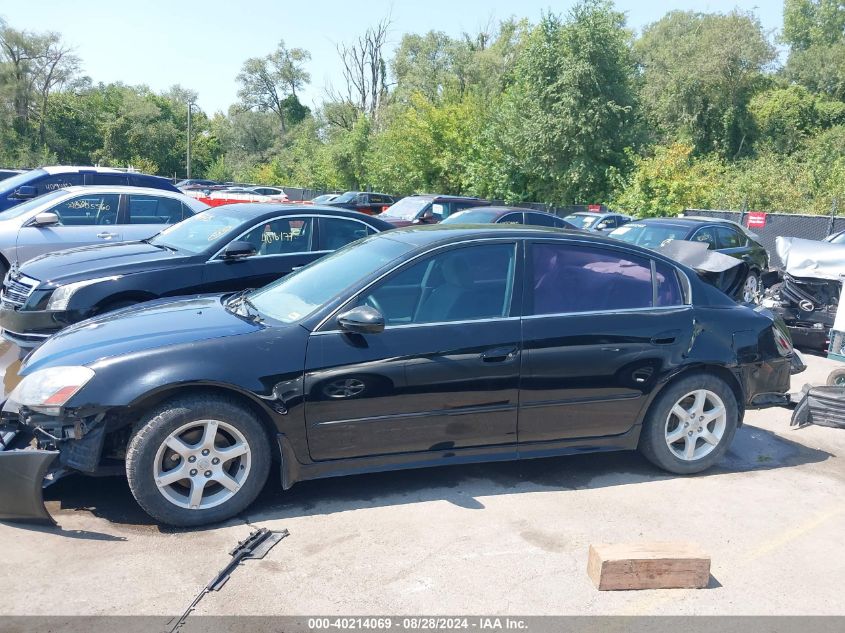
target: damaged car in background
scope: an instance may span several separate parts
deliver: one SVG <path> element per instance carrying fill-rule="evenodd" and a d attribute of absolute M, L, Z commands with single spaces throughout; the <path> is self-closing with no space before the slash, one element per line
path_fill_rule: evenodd
<path fill-rule="evenodd" d="M 374 471 L 545 457 L 593 451 L 638 450 L 657 467 L 676 474 L 698 473 L 720 462 L 747 410 L 786 403 L 794 354 L 786 326 L 766 308 L 737 304 L 690 268 L 660 253 L 589 233 L 499 224 L 476 228 L 443 226 L 398 229 L 366 237 L 253 292 L 158 300 L 80 322 L 53 336 L 26 358 L 19 373 L 23 378 L 3 406 L 1 432 L 6 450 L 0 451 L 0 520 L 50 520 L 41 498 L 42 486 L 74 472 L 89 475 L 124 473 L 138 505 L 161 523 L 188 526 L 221 521 L 245 510 L 258 494 L 273 469 L 285 490 L 298 481 Z"/>
<path fill-rule="evenodd" d="M 787 325 L 796 346 L 819 350 L 827 349 L 828 334 L 834 323 L 839 303 L 845 269 L 845 244 L 825 242 L 791 237 L 776 237 L 776 251 L 783 265 L 783 269 L 772 274 L 766 284 L 768 288 L 762 300 L 763 304 L 782 318 Z"/>

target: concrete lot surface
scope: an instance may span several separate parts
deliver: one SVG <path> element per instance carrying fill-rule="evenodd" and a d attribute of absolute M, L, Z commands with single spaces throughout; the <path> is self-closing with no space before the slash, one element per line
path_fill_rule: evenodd
<path fill-rule="evenodd" d="M 842 589 L 845 584 L 845 431 L 818 427 L 790 430 L 788 409 L 749 412 L 728 456 L 717 468 L 696 477 L 678 477 L 659 472 L 633 452 L 389 473 L 301 483 L 285 494 L 273 480 L 247 515 L 213 528 L 187 531 L 158 528 L 137 508 L 123 479 L 66 479 L 47 491 L 48 507 L 61 525 L 54 529 L 0 525 L 4 578 L 0 614 L 178 614 L 229 559 L 228 551 L 258 525 L 291 532 L 265 559 L 241 565 L 221 591 L 205 596 L 195 614 L 535 614 L 845 614 Z M 712 578 L 708 589 L 610 592 L 596 591 L 585 573 L 589 543 L 642 540 L 694 541 L 712 555 Z M 821 383 L 835 363 L 811 356 L 808 371 L 794 379 L 796 390 L 805 382 Z M 0 347 L 0 361 L 6 364 L 5 388 L 14 384 L 16 351 Z"/>

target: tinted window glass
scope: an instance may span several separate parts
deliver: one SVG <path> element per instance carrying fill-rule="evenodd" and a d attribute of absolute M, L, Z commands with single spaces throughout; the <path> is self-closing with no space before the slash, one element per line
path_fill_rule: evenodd
<path fill-rule="evenodd" d="M 546 226 L 552 227 L 557 226 L 554 216 L 538 213 L 526 213 L 526 223 L 531 225 Z"/>
<path fill-rule="evenodd" d="M 362 302 L 381 310 L 389 325 L 458 321 L 509 316 L 516 246 L 512 244 L 497 244 L 460 248 L 437 254 L 412 265 L 387 280 L 363 298 Z"/>
<path fill-rule="evenodd" d="M 571 224 L 578 228 L 585 229 L 585 230 L 590 228 L 598 221 L 599 217 L 598 215 L 585 214 L 581 213 L 582 214 L 572 214 L 565 217 L 564 219 Z"/>
<path fill-rule="evenodd" d="M 50 211 L 57 214 L 62 225 L 67 226 L 111 225 L 117 223 L 117 214 L 119 202 L 119 194 L 87 194 L 73 197 L 51 208 Z"/>
<path fill-rule="evenodd" d="M 616 216 L 609 216 L 602 220 L 602 224 L 604 224 L 603 228 L 610 229 L 617 228 L 618 224 Z"/>
<path fill-rule="evenodd" d="M 320 218 L 320 250 L 336 250 L 352 242 L 367 236 L 367 235 L 375 233 L 375 230 L 364 224 L 356 221 L 334 218 Z"/>
<path fill-rule="evenodd" d="M 510 213 L 504 216 L 497 221 L 497 223 L 504 224 L 523 224 L 523 215 L 520 211 L 516 213 Z M 471 210 L 464 213 L 472 214 Z M 466 222 L 471 222 L 472 220 L 467 219 Z"/>
<path fill-rule="evenodd" d="M 735 229 L 728 227 L 717 227 L 717 233 L 719 241 L 719 248 L 736 248 L 745 246 L 746 240 Z"/>
<path fill-rule="evenodd" d="M 170 224 L 181 221 L 183 217 L 183 207 L 179 200 L 172 198 L 130 194 L 128 202 L 129 224 Z"/>
<path fill-rule="evenodd" d="M 36 186 L 39 195 L 53 191 L 71 186 L 79 185 L 83 185 L 82 175 L 78 173 L 61 174 L 49 175 L 32 184 Z"/>
<path fill-rule="evenodd" d="M 313 218 L 289 217 L 284 217 L 265 222 L 251 230 L 245 235 L 237 240 L 251 242 L 260 255 L 277 255 L 311 251 L 312 224 Z"/>
<path fill-rule="evenodd" d="M 537 243 L 532 246 L 532 263 L 533 315 L 613 310 L 651 307 L 653 300 L 651 265 L 648 259 L 606 250 L 562 244 Z"/>
<path fill-rule="evenodd" d="M 676 270 L 672 267 L 662 262 L 656 261 L 655 268 L 657 291 L 657 306 L 674 306 L 683 304 L 684 300 Z"/>
<path fill-rule="evenodd" d="M 128 176 L 125 174 L 99 173 L 95 173 L 90 176 L 91 180 L 91 184 L 100 185 L 126 185 L 128 181 Z"/>

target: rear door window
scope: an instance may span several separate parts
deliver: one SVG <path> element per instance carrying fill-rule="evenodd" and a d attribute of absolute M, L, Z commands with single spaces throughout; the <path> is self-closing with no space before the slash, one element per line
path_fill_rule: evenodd
<path fill-rule="evenodd" d="M 316 250 L 324 250 L 331 251 L 336 250 L 352 242 L 367 236 L 376 232 L 372 227 L 357 221 L 337 218 L 319 218 L 320 234 L 320 247 Z"/>
<path fill-rule="evenodd" d="M 615 251 L 562 243 L 545 243 L 539 242 L 532 245 L 530 258 L 531 268 L 529 280 L 529 314 L 538 315 L 590 312 L 605 312 L 626 309 L 649 308 L 655 305 L 651 261 L 647 258 Z M 666 289 L 667 299 L 672 301 L 671 290 Z"/>
<path fill-rule="evenodd" d="M 179 200 L 172 198 L 146 195 L 130 194 L 128 198 L 128 215 L 130 224 L 171 224 L 181 221 L 184 216 L 183 204 Z"/>
<path fill-rule="evenodd" d="M 128 175 L 120 173 L 96 173 L 92 174 L 89 174 L 89 184 L 100 185 L 127 185 L 128 181 Z"/>
<path fill-rule="evenodd" d="M 520 212 L 515 212 L 513 213 L 509 213 L 505 215 L 496 222 L 502 224 L 523 224 L 523 214 Z"/>
<path fill-rule="evenodd" d="M 526 213 L 526 224 L 532 225 L 553 227 L 558 226 L 555 222 L 556 218 L 550 215 L 539 213 Z"/>

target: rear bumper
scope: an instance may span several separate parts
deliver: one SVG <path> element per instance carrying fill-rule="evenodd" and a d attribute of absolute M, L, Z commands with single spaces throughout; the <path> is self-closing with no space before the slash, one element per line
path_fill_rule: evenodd
<path fill-rule="evenodd" d="M 0 451 L 0 521 L 34 523 L 38 524 L 55 525 L 55 521 L 50 515 L 44 505 L 42 491 L 44 487 L 53 481 L 48 476 L 59 453 L 55 451 L 24 449 L 21 450 Z"/>
<path fill-rule="evenodd" d="M 787 325 L 795 347 L 822 350 L 826 349 L 829 331 L 827 327 L 818 328 L 793 325 Z"/>

